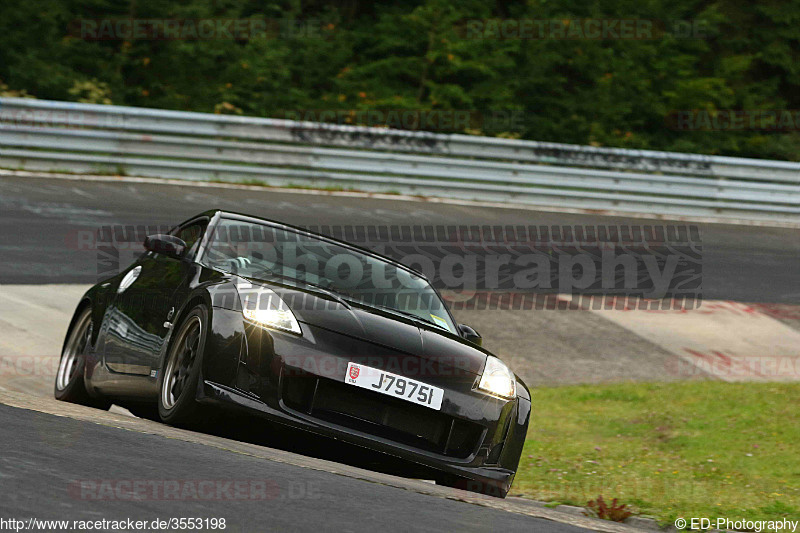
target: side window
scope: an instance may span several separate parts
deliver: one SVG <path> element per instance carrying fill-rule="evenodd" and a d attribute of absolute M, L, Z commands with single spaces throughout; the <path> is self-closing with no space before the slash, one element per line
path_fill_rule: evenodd
<path fill-rule="evenodd" d="M 203 234 L 208 223 L 207 219 L 197 222 L 191 223 L 179 229 L 175 235 L 187 244 L 187 249 L 186 256 L 191 257 L 194 255 L 198 248 Z"/>

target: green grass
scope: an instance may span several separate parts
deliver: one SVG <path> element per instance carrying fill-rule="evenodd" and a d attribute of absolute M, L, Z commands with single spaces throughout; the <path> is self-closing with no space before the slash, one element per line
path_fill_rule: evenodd
<path fill-rule="evenodd" d="M 608 501 L 615 497 L 641 514 L 653 516 L 666 523 L 678 517 L 725 517 L 733 519 L 800 519 L 800 384 L 692 382 L 675 384 L 626 384 L 540 388 L 533 391 L 533 415 L 519 470 L 511 493 L 539 500 L 582 506 L 601 494 Z"/>

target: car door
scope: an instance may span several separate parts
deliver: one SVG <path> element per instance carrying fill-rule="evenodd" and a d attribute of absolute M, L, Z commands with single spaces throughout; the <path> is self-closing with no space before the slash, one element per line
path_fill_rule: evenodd
<path fill-rule="evenodd" d="M 110 370 L 120 373 L 139 375 L 150 375 L 163 348 L 173 316 L 181 301 L 185 298 L 194 257 L 208 222 L 207 217 L 186 223 L 170 233 L 185 241 L 187 245 L 184 257 L 180 259 L 149 251 L 130 268 L 121 281 L 110 310 L 107 316 L 108 326 L 105 349 L 105 362 Z"/>

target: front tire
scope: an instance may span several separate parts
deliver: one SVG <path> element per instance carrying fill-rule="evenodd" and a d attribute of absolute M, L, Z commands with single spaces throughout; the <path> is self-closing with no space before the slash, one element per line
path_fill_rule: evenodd
<path fill-rule="evenodd" d="M 195 399 L 200 376 L 202 357 L 208 331 L 208 311 L 204 305 L 198 305 L 189 312 L 176 329 L 177 333 L 171 345 L 159 378 L 159 391 L 158 410 L 161 420 L 167 424 L 184 426 L 196 424 L 200 419 L 200 406 Z"/>
<path fill-rule="evenodd" d="M 110 407 L 111 403 L 104 399 L 91 397 L 85 386 L 84 376 L 86 363 L 86 352 L 91 343 L 91 339 L 93 328 L 91 308 L 86 307 L 80 313 L 68 332 L 56 377 L 54 387 L 54 396 L 58 400 L 106 410 Z"/>

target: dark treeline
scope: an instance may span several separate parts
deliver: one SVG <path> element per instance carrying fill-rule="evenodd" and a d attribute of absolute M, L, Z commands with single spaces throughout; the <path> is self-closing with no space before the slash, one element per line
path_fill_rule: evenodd
<path fill-rule="evenodd" d="M 527 2 L 462 0 L 325 1 L 189 0 L 33 0 L 4 3 L 0 9 L 0 94 L 173 109 L 378 125 L 594 145 L 798 160 L 800 154 L 800 3 L 787 1 L 695 0 L 531 0 Z"/>

